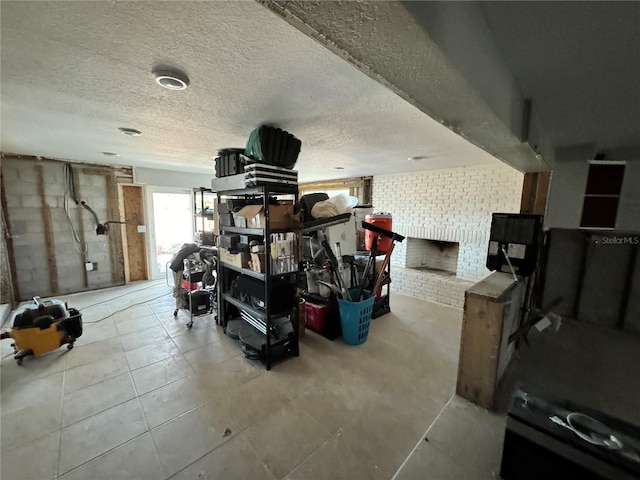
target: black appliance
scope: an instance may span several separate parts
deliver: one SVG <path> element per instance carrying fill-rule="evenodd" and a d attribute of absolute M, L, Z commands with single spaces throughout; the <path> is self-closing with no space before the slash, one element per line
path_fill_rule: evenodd
<path fill-rule="evenodd" d="M 591 409 L 566 401 L 551 400 L 518 388 L 508 412 L 500 475 L 505 480 L 572 479 L 591 480 L 627 480 L 640 478 L 640 428 Z"/>
<path fill-rule="evenodd" d="M 515 274 L 526 277 L 531 275 L 536 269 L 542 238 L 542 215 L 525 214 L 493 213 L 491 227 L 486 266 L 489 270 L 509 273 L 513 270 Z"/>
<path fill-rule="evenodd" d="M 215 159 L 215 175 L 217 178 L 240 174 L 244 173 L 244 167 L 247 159 L 243 155 L 245 150 L 241 148 L 227 148 L 218 150 L 218 155 Z"/>
<path fill-rule="evenodd" d="M 207 290 L 200 289 L 189 292 L 185 292 L 186 297 L 187 309 L 189 304 L 189 295 L 191 298 L 191 313 L 195 316 L 208 314 L 212 311 L 211 292 Z"/>
<path fill-rule="evenodd" d="M 296 304 L 295 286 L 287 279 L 282 279 L 275 277 L 270 282 L 269 300 L 271 304 L 271 313 L 274 314 L 283 312 L 292 309 Z M 239 275 L 235 281 L 237 298 L 257 308 L 261 309 L 265 299 L 265 286 L 263 281 L 254 278 L 247 275 Z"/>

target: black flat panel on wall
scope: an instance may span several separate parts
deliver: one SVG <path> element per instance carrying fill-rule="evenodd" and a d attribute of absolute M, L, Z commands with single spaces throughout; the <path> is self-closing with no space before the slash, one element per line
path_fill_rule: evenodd
<path fill-rule="evenodd" d="M 586 252 L 583 279 L 582 293 L 579 300 L 577 318 L 604 326 L 616 328 L 622 319 L 625 285 L 628 280 L 627 275 L 635 246 L 627 244 L 605 244 L 602 239 L 611 237 L 594 234 L 591 238 Z"/>
<path fill-rule="evenodd" d="M 562 316 L 575 318 L 574 307 L 577 301 L 578 288 L 580 281 L 580 274 L 582 267 L 582 262 L 587 240 L 585 232 L 581 230 L 559 229 L 552 229 L 548 232 L 547 243 L 547 262 L 545 268 L 545 273 L 542 305 L 543 309 L 557 298 L 562 296 L 563 300 L 553 311 Z"/>
<path fill-rule="evenodd" d="M 625 323 L 629 321 L 628 311 L 639 311 L 637 296 L 629 283 L 640 277 L 640 264 L 637 260 L 637 251 L 640 246 L 628 239 L 640 239 L 640 233 L 631 233 L 570 229 L 552 229 L 548 232 L 546 248 L 547 254 L 542 301 L 543 308 L 559 297 L 563 297 L 563 302 L 552 310 L 559 315 L 615 328 L 621 327 L 626 328 Z M 640 325 L 631 328 L 640 329 Z"/>
<path fill-rule="evenodd" d="M 636 253 L 635 257 L 635 262 L 633 266 L 633 273 L 629 290 L 628 301 L 626 306 L 624 322 L 623 322 L 625 330 L 640 334 L 640 294 L 637 293 L 640 292 L 640 249 Z"/>

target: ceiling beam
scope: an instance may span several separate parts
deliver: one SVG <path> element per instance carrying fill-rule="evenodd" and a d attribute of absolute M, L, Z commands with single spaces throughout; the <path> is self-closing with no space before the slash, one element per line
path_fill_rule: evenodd
<path fill-rule="evenodd" d="M 446 2 L 371 2 L 330 1 L 316 2 L 269 0 L 256 0 L 303 32 L 459 135 L 522 172 L 550 169 L 543 159 L 554 151 L 546 144 L 534 114 L 529 117 L 528 106 L 535 114 L 535 103 L 529 105 L 524 99 L 492 38 L 479 6 L 470 3 Z"/>

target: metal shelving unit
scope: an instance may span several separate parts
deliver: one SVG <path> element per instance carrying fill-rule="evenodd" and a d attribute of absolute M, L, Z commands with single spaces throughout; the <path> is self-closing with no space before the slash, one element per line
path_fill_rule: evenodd
<path fill-rule="evenodd" d="M 218 313 L 217 320 L 225 329 L 231 317 L 229 305 L 236 308 L 244 322 L 255 327 L 253 320 L 258 320 L 264 327 L 264 340 L 259 356 L 267 370 L 271 369 L 274 351 L 286 352 L 294 356 L 299 356 L 298 333 L 298 298 L 292 299 L 292 308 L 275 313 L 269 294 L 274 279 L 287 279 L 291 284 L 295 296 L 297 271 L 272 275 L 271 248 L 271 234 L 289 232 L 293 229 L 272 229 L 270 226 L 268 205 L 270 197 L 279 197 L 286 196 L 293 199 L 295 204 L 298 199 L 298 185 L 264 185 L 260 186 L 217 192 L 218 204 L 222 198 L 231 199 L 261 198 L 265 216 L 265 228 L 245 228 L 220 225 L 220 234 L 258 235 L 263 238 L 265 249 L 265 273 L 256 272 L 250 269 L 236 266 L 220 261 L 218 263 Z M 231 295 L 231 282 L 241 274 L 264 282 L 264 308 L 257 308 Z M 273 338 L 272 329 L 276 326 L 275 319 L 281 324 L 283 317 L 287 317 L 291 323 L 291 331 L 283 338 Z M 298 233 L 298 246 L 300 241 Z"/>
<path fill-rule="evenodd" d="M 215 245 L 215 241 L 213 224 L 214 218 L 214 212 L 212 208 L 209 214 L 206 206 L 208 202 L 213 205 L 216 197 L 211 189 L 202 187 L 197 187 L 193 189 L 194 234 L 196 243 L 200 245 Z"/>

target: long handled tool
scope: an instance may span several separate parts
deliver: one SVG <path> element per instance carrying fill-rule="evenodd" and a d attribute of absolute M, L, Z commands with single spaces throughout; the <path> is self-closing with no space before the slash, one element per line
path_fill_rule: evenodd
<path fill-rule="evenodd" d="M 390 238 L 392 241 L 391 246 L 386 253 L 385 258 L 372 288 L 372 294 L 374 294 L 380 286 L 382 282 L 384 274 L 390 261 L 391 255 L 395 246 L 395 242 L 402 242 L 405 238 L 404 236 L 388 230 L 379 227 L 370 223 L 363 221 L 362 223 L 362 227 L 375 233 L 380 237 Z"/>
<path fill-rule="evenodd" d="M 330 263 L 337 282 L 342 295 L 343 299 L 350 301 L 352 301 L 348 289 L 347 289 L 340 273 L 337 260 L 325 236 L 322 232 L 318 232 L 318 238 L 321 239 L 321 244 L 326 255 Z"/>
<path fill-rule="evenodd" d="M 365 285 L 367 279 L 372 265 L 374 265 L 376 255 L 378 240 L 377 236 L 373 238 L 372 245 L 370 253 L 370 256 L 362 276 L 359 290 L 357 295 L 355 299 L 357 302 L 361 301 Z"/>

